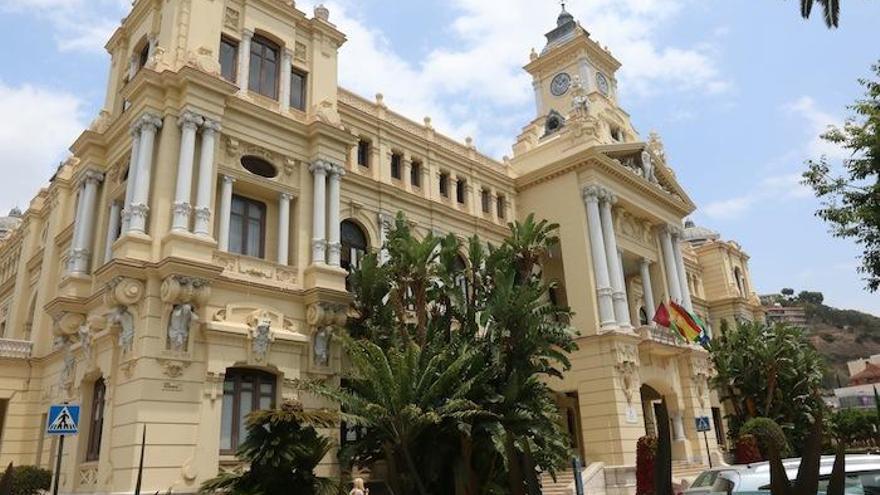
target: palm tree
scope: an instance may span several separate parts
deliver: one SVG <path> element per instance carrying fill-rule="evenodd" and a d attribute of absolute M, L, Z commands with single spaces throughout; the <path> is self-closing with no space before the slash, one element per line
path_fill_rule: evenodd
<path fill-rule="evenodd" d="M 423 465 L 431 450 L 443 448 L 425 440 L 441 429 L 490 415 L 467 397 L 485 374 L 482 358 L 472 350 L 446 348 L 436 345 L 421 348 L 413 342 L 385 350 L 371 342 L 342 336 L 341 341 L 353 368 L 345 389 L 314 382 L 303 384 L 306 390 L 338 402 L 344 412 L 342 418 L 350 425 L 366 427 L 366 437 L 342 454 L 362 466 L 381 460 L 386 462 L 393 493 L 417 493 L 424 495 L 435 492 L 429 479 L 439 477 Z"/>
<path fill-rule="evenodd" d="M 823 7 L 825 24 L 830 28 L 834 28 L 838 27 L 840 10 L 840 0 L 800 0 L 802 17 L 806 19 L 810 17 L 814 3 L 818 3 Z"/>
<path fill-rule="evenodd" d="M 288 400 L 278 409 L 255 411 L 247 417 L 247 438 L 239 448 L 237 454 L 239 459 L 250 465 L 244 472 L 227 472 L 207 481 L 201 487 L 200 492 L 205 494 L 218 492 L 236 495 L 271 495 L 290 492 L 291 487 L 296 487 L 296 493 L 304 495 L 335 495 L 341 490 L 337 481 L 316 476 L 313 472 L 332 448 L 332 441 L 318 434 L 315 428 L 330 428 L 336 426 L 337 414 L 325 410 L 305 411 L 300 403 Z"/>

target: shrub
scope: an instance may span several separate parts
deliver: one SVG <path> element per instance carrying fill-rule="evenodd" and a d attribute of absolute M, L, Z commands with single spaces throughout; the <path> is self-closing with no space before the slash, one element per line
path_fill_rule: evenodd
<path fill-rule="evenodd" d="M 657 438 L 653 436 L 644 436 L 639 439 L 637 443 L 637 474 L 637 484 L 636 495 L 653 495 L 654 491 L 654 461 L 656 456 L 658 444 Z"/>
<path fill-rule="evenodd" d="M 845 409 L 837 412 L 831 417 L 832 431 L 837 439 L 846 443 L 866 442 L 872 440 L 875 435 L 874 427 L 877 422 L 877 417 L 876 412 L 851 409 Z"/>
<path fill-rule="evenodd" d="M 52 478 L 52 473 L 48 470 L 35 466 L 18 466 L 13 469 L 12 490 L 10 495 L 33 495 L 50 489 Z"/>
<path fill-rule="evenodd" d="M 748 420 L 743 426 L 740 431 L 740 435 L 752 435 L 756 439 L 761 451 L 763 458 L 769 458 L 770 449 L 775 449 L 781 456 L 785 457 L 790 449 L 783 429 L 773 420 L 769 418 L 759 417 Z"/>

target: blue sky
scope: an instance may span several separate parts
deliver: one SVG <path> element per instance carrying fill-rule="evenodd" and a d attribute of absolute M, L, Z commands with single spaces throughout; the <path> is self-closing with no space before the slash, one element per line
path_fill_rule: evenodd
<path fill-rule="evenodd" d="M 880 1 L 856 0 L 844 3 L 840 30 L 827 30 L 819 17 L 802 21 L 796 0 L 569 0 L 568 8 L 588 31 L 625 64 L 619 74 L 621 102 L 644 137 L 653 129 L 663 137 L 672 166 L 699 208 L 693 219 L 741 243 L 750 254 L 753 280 L 761 293 L 789 287 L 824 291 L 828 303 L 880 313 L 880 297 L 864 292 L 860 275 L 856 271 L 858 250 L 851 242 L 831 238 L 822 222 L 813 216 L 817 200 L 797 182 L 805 159 L 824 153 L 839 159 L 843 153 L 816 138 L 827 124 L 843 122 L 846 106 L 862 93 L 856 78 L 868 76 L 870 65 L 880 59 L 876 28 L 880 18 Z M 418 121 L 430 114 L 436 127 L 456 137 L 473 136 L 478 148 L 497 157 L 507 153 L 521 127 L 535 115 L 529 79 L 522 69 L 531 47 L 542 48 L 543 34 L 553 26 L 560 5 L 552 0 L 427 0 L 423 1 L 335 0 L 328 3 L 332 20 L 350 37 L 340 56 L 340 84 L 368 96 L 382 91 L 389 106 Z M 101 47 L 130 4 L 125 0 L 0 0 L 0 95 L 0 173 L 0 211 L 25 203 L 48 176 L 71 142 L 103 104 L 108 58 Z M 297 7 L 311 14 L 313 2 L 297 1 Z"/>

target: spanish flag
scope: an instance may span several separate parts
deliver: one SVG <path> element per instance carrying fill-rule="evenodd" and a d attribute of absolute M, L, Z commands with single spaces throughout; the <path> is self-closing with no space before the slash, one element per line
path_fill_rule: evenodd
<path fill-rule="evenodd" d="M 678 333 L 686 342 L 698 342 L 703 343 L 706 339 L 707 335 L 697 317 L 691 314 L 684 308 L 673 301 L 670 301 L 668 306 L 661 303 L 654 316 L 654 320 L 658 325 L 672 329 Z"/>

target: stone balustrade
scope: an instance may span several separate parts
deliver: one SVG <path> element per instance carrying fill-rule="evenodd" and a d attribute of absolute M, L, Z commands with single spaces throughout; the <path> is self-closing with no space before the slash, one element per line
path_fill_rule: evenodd
<path fill-rule="evenodd" d="M 31 357 L 33 345 L 33 342 L 27 341 L 8 339 L 0 339 L 0 358 L 23 359 L 27 359 Z"/>
<path fill-rule="evenodd" d="M 681 346 L 686 345 L 670 329 L 658 326 L 646 326 L 638 327 L 637 332 L 644 340 L 649 340 L 658 343 L 673 346 Z"/>

